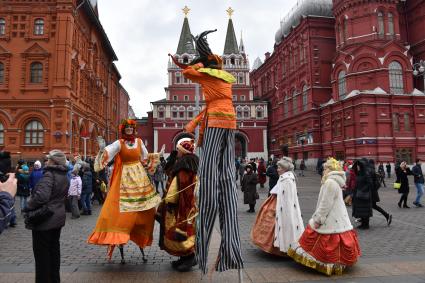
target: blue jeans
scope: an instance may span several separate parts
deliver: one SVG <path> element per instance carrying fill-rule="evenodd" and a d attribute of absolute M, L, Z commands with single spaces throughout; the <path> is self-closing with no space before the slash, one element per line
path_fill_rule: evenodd
<path fill-rule="evenodd" d="M 424 184 L 422 183 L 415 183 L 415 184 L 417 191 L 417 196 L 415 202 L 417 204 L 419 204 L 422 197 L 424 193 Z"/>
<path fill-rule="evenodd" d="M 85 212 L 87 212 L 91 210 L 91 192 L 89 193 L 82 193 L 81 196 L 81 201 L 84 213 Z"/>
<path fill-rule="evenodd" d="M 25 209 L 27 206 L 27 198 L 29 197 L 23 196 L 19 196 L 20 200 L 20 207 L 21 211 Z"/>

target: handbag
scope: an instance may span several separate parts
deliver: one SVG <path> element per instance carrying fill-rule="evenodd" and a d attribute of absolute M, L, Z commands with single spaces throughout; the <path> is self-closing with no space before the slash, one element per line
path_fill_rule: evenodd
<path fill-rule="evenodd" d="M 42 206 L 32 210 L 29 210 L 25 211 L 24 218 L 24 222 L 26 226 L 26 228 L 30 229 L 44 222 L 50 218 L 54 213 L 55 212 L 51 211 L 46 203 L 42 205 Z M 55 187 L 55 176 L 53 173 L 53 187 Z"/>
<path fill-rule="evenodd" d="M 401 183 L 399 183 L 395 182 L 393 185 L 394 189 L 399 190 L 401 187 Z"/>
<path fill-rule="evenodd" d="M 259 195 L 257 191 L 255 193 L 255 199 L 259 199 Z"/>

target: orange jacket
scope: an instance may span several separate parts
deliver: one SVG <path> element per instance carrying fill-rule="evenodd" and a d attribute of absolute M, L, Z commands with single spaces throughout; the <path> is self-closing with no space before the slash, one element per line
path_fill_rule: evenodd
<path fill-rule="evenodd" d="M 199 83 L 202 87 L 206 102 L 206 106 L 199 115 L 198 115 L 190 122 L 185 127 L 186 131 L 193 132 L 198 124 L 202 123 L 200 130 L 200 138 L 198 142 L 198 145 L 202 144 L 202 135 L 206 126 L 216 128 L 236 129 L 236 117 L 232 99 L 232 84 L 221 79 L 195 69 L 191 65 L 182 72 L 184 76 L 194 82 Z"/>

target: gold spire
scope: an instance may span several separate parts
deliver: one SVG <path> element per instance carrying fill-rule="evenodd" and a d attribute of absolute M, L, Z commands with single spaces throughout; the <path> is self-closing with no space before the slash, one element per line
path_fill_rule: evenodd
<path fill-rule="evenodd" d="M 190 10 L 186 5 L 182 10 L 185 16 L 186 18 Z"/>
<path fill-rule="evenodd" d="M 233 13 L 234 13 L 234 10 L 230 7 L 225 11 L 228 13 L 230 19 L 231 18 Z"/>

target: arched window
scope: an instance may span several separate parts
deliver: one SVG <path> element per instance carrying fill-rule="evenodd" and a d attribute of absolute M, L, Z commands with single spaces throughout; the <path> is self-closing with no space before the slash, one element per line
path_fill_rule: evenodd
<path fill-rule="evenodd" d="M 394 22 L 393 15 L 392 13 L 388 13 L 388 32 L 390 35 L 394 35 L 395 34 L 394 29 Z"/>
<path fill-rule="evenodd" d="M 307 85 L 305 85 L 303 86 L 302 101 L 302 109 L 303 111 L 307 111 L 308 109 L 308 89 Z"/>
<path fill-rule="evenodd" d="M 390 93 L 393 94 L 402 94 L 404 93 L 403 72 L 402 67 L 400 63 L 396 61 L 394 61 L 389 64 L 389 73 Z"/>
<path fill-rule="evenodd" d="M 187 110 L 187 115 L 188 115 L 187 117 L 191 119 L 194 117 L 194 112 L 195 108 L 191 106 L 189 106 Z"/>
<path fill-rule="evenodd" d="M 243 117 L 242 113 L 243 111 L 242 107 L 241 106 L 237 106 L 236 108 L 237 116 L 238 119 L 242 119 Z"/>
<path fill-rule="evenodd" d="M 243 115 L 244 119 L 249 119 L 250 117 L 250 110 L 249 106 L 245 106 L 243 109 Z"/>
<path fill-rule="evenodd" d="M 4 145 L 4 127 L 2 123 L 0 121 L 0 145 Z"/>
<path fill-rule="evenodd" d="M 175 106 L 173 106 L 171 110 L 172 114 L 172 118 L 176 119 L 177 117 L 178 119 L 178 108 Z"/>
<path fill-rule="evenodd" d="M 42 145 L 44 142 L 44 130 L 42 125 L 39 121 L 35 120 L 32 120 L 26 124 L 25 129 L 25 144 L 28 145 Z"/>
<path fill-rule="evenodd" d="M 6 27 L 6 22 L 4 18 L 0 18 L 0 36 L 3 35 L 5 35 Z"/>
<path fill-rule="evenodd" d="M 163 119 L 165 116 L 165 108 L 162 106 L 161 105 L 158 109 L 158 118 Z"/>
<path fill-rule="evenodd" d="M 380 10 L 377 15 L 378 17 L 378 35 L 381 37 L 385 36 L 384 35 L 384 16 L 382 12 Z"/>
<path fill-rule="evenodd" d="M 264 111 L 263 107 L 259 106 L 256 107 L 257 117 L 258 119 L 262 119 L 264 116 Z"/>
<path fill-rule="evenodd" d="M 292 104 L 293 108 L 293 115 L 297 114 L 298 112 L 298 98 L 296 90 L 293 90 L 293 106 Z"/>
<path fill-rule="evenodd" d="M 175 82 L 176 84 L 180 84 L 181 82 L 181 73 L 180 72 L 176 72 L 175 75 Z"/>
<path fill-rule="evenodd" d="M 0 63 L 0 84 L 4 83 L 4 73 L 5 75 L 4 69 L 4 65 L 1 61 Z"/>
<path fill-rule="evenodd" d="M 42 19 L 36 19 L 34 23 L 34 35 L 43 35 L 44 33 L 44 20 Z"/>
<path fill-rule="evenodd" d="M 244 84 L 244 74 L 242 73 L 238 73 L 238 84 Z"/>
<path fill-rule="evenodd" d="M 289 95 L 286 95 L 285 99 L 284 100 L 284 117 L 287 117 L 288 116 L 289 108 L 289 104 L 288 106 L 289 100 Z"/>
<path fill-rule="evenodd" d="M 43 65 L 39 62 L 33 62 L 30 66 L 30 82 L 33 83 L 40 83 L 42 82 L 43 72 Z"/>
<path fill-rule="evenodd" d="M 179 117 L 180 119 L 184 119 L 185 117 L 185 112 L 186 110 L 184 106 L 180 106 L 182 107 L 179 107 Z"/>
<path fill-rule="evenodd" d="M 339 99 L 341 100 L 345 98 L 346 94 L 346 78 L 345 80 L 346 72 L 344 71 L 340 71 L 338 74 L 338 91 Z"/>
<path fill-rule="evenodd" d="M 185 64 L 189 63 L 189 60 L 187 56 L 184 56 L 183 59 L 183 63 Z"/>

